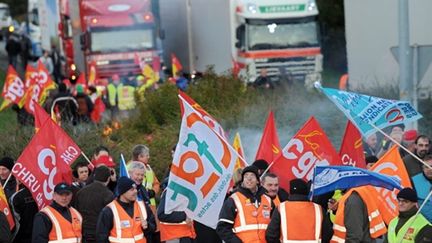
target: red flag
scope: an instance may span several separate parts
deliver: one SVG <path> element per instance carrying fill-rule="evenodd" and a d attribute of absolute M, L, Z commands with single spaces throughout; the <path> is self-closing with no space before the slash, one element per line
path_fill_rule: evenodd
<path fill-rule="evenodd" d="M 97 97 L 94 103 L 94 107 L 90 115 L 93 122 L 97 124 L 98 123 L 101 121 L 103 112 L 105 111 L 105 105 L 103 102 L 101 97 Z"/>
<path fill-rule="evenodd" d="M 275 124 L 274 115 L 272 111 L 270 111 L 265 126 L 263 133 L 258 150 L 256 155 L 255 160 L 262 159 L 266 160 L 269 163 L 273 162 L 281 153 L 281 147 L 280 145 L 276 127 Z"/>
<path fill-rule="evenodd" d="M 339 155 L 342 161 L 342 165 L 346 165 L 353 166 L 366 169 L 366 166 L 364 152 L 362 142 L 362 138 L 360 133 L 356 127 L 348 120 L 344 136 L 342 142 L 340 150 Z"/>
<path fill-rule="evenodd" d="M 2 96 L 6 102 L 7 101 L 17 104 L 19 104 L 23 98 L 25 93 L 25 89 L 24 82 L 21 80 L 13 66 L 9 65 L 7 72 L 6 79 L 3 87 Z"/>
<path fill-rule="evenodd" d="M 38 132 L 43 125 L 50 119 L 51 119 L 50 115 L 48 115 L 48 114 L 39 104 L 35 103 L 34 109 L 35 108 L 34 112 L 35 128 L 36 132 Z"/>
<path fill-rule="evenodd" d="M 25 85 L 26 89 L 30 87 L 34 84 L 35 84 L 36 81 L 33 77 L 32 79 L 33 73 L 37 73 L 37 71 L 32 65 L 28 64 L 27 64 L 25 72 Z"/>
<path fill-rule="evenodd" d="M 83 88 L 83 90 L 86 90 L 87 88 L 87 83 L 84 73 L 80 73 L 80 74 L 76 82 L 75 87 L 77 87 L 77 85 L 81 85 Z"/>
<path fill-rule="evenodd" d="M 81 150 L 63 130 L 51 120 L 48 120 L 34 136 L 17 160 L 12 170 L 13 175 L 25 185 L 31 191 L 32 195 L 40 209 L 48 205 L 52 199 L 53 190 L 55 185 L 61 182 L 71 183 L 72 178 L 70 166 L 80 155 Z"/>
<path fill-rule="evenodd" d="M 314 117 L 311 117 L 304 125 L 294 136 L 283 149 L 281 155 L 275 160 L 274 164 L 271 168 L 271 171 L 279 176 L 279 181 L 282 188 L 289 191 L 289 181 L 296 178 L 300 178 L 307 181 L 312 179 L 313 174 L 313 170 L 316 165 L 340 165 L 341 161 L 339 156 L 324 132 Z"/>
<path fill-rule="evenodd" d="M 0 211 L 2 211 L 5 215 L 9 224 L 9 227 L 11 231 L 15 226 L 15 223 L 14 218 L 11 211 L 5 194 L 2 186 L 0 186 Z"/>
<path fill-rule="evenodd" d="M 183 69 L 183 68 L 180 62 L 176 56 L 174 55 L 176 54 L 171 54 L 172 69 L 172 73 L 173 77 L 176 77 L 177 76 L 177 72 Z"/>
<path fill-rule="evenodd" d="M 37 79 L 37 82 L 42 89 L 42 91 L 45 91 L 45 89 L 54 88 L 55 86 L 55 82 L 52 80 L 50 75 L 48 71 L 41 61 L 38 61 L 38 68 L 37 66 L 38 73 L 38 77 L 34 77 Z"/>

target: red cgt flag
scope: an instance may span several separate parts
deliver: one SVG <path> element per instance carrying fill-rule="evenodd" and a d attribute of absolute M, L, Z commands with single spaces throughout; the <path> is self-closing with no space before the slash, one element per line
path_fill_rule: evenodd
<path fill-rule="evenodd" d="M 7 72 L 6 79 L 3 87 L 2 96 L 5 101 L 3 101 L 9 104 L 13 103 L 18 104 L 20 103 L 24 96 L 25 92 L 25 88 L 24 83 L 18 75 L 16 71 L 13 67 L 14 66 L 9 65 Z"/>
<path fill-rule="evenodd" d="M 366 169 L 366 166 L 364 152 L 362 142 L 362 138 L 360 133 L 356 127 L 348 120 L 344 136 L 342 142 L 340 150 L 339 155 L 342 161 L 342 165 L 353 166 Z"/>
<path fill-rule="evenodd" d="M 171 54 L 172 69 L 172 73 L 173 77 L 176 77 L 177 76 L 177 72 L 183 69 L 183 68 L 180 62 L 176 56 L 174 55 L 176 54 Z"/>
<path fill-rule="evenodd" d="M 272 111 L 271 110 L 267 119 L 263 133 L 258 150 L 256 155 L 255 160 L 262 159 L 266 160 L 269 163 L 273 162 L 281 153 L 281 148 L 275 124 L 274 115 Z"/>
<path fill-rule="evenodd" d="M 48 115 L 48 114 L 39 104 L 35 103 L 34 117 L 35 123 L 35 129 L 37 133 L 43 125 L 49 120 L 51 119 L 50 115 Z"/>
<path fill-rule="evenodd" d="M 63 130 L 51 120 L 48 120 L 34 136 L 17 160 L 12 170 L 13 175 L 25 185 L 31 192 L 40 210 L 51 202 L 54 188 L 55 185 L 61 182 L 71 183 L 72 178 L 70 166 L 80 155 L 81 150 Z"/>
<path fill-rule="evenodd" d="M 314 117 L 311 117 L 304 125 L 294 136 L 283 149 L 281 154 L 275 161 L 271 169 L 271 171 L 279 176 L 279 181 L 282 188 L 289 191 L 289 181 L 296 178 L 300 178 L 307 181 L 312 179 L 314 168 L 317 165 L 340 165 L 341 161 L 339 156 L 324 132 Z"/>
<path fill-rule="evenodd" d="M 14 218 L 11 211 L 5 194 L 2 186 L 0 186 L 0 211 L 2 211 L 5 215 L 9 224 L 9 227 L 11 231 L 15 226 L 15 223 Z"/>

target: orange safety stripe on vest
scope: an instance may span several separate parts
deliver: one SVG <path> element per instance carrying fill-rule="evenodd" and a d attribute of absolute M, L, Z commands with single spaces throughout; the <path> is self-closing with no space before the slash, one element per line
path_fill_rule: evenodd
<path fill-rule="evenodd" d="M 265 237 L 265 232 L 270 221 L 271 205 L 271 200 L 268 196 L 264 195 L 261 196 L 261 202 L 258 207 L 245 196 L 239 192 L 234 193 L 230 196 L 234 201 L 237 211 L 236 217 L 234 221 L 233 230 L 236 235 L 244 242 L 250 243 L 259 242 L 266 242 Z"/>
<path fill-rule="evenodd" d="M 321 228 L 323 216 L 321 207 L 313 202 L 301 201 L 288 201 L 281 203 L 279 207 L 281 220 L 281 242 L 288 242 L 286 243 L 295 242 L 309 243 L 317 242 L 321 242 Z M 310 222 L 314 222 L 313 224 Z"/>
<path fill-rule="evenodd" d="M 141 219 L 146 220 L 147 218 L 147 212 L 143 202 L 141 201 L 135 201 L 134 206 L 133 219 L 128 214 L 118 202 L 114 200 L 107 206 L 112 210 L 113 214 L 113 227 L 110 232 L 109 241 L 115 243 L 146 243 L 146 239 L 144 236 L 141 224 Z"/>
<path fill-rule="evenodd" d="M 346 234 L 346 230 L 344 218 L 344 213 L 345 203 L 348 198 L 354 191 L 358 193 L 366 206 L 368 214 L 369 226 L 369 231 L 371 238 L 377 238 L 387 232 L 387 229 L 383 220 L 382 216 L 379 211 L 375 199 L 377 198 L 376 191 L 368 189 L 368 187 L 363 186 L 361 187 L 354 188 L 345 193 L 339 201 L 335 219 L 333 226 L 334 233 L 331 242 L 345 242 Z"/>
<path fill-rule="evenodd" d="M 273 200 L 273 202 L 275 206 L 276 207 L 280 207 L 278 206 L 282 203 L 281 202 L 278 196 L 276 194 L 276 196 Z"/>
<path fill-rule="evenodd" d="M 169 223 L 160 221 L 160 233 L 161 241 L 165 241 L 182 238 L 183 237 L 188 237 L 194 239 L 196 238 L 196 235 L 193 224 L 189 224 L 184 221 L 180 223 Z"/>
<path fill-rule="evenodd" d="M 75 209 L 71 207 L 69 209 L 72 218 L 72 222 L 70 222 L 61 215 L 57 210 L 50 206 L 47 206 L 41 210 L 44 214 L 48 216 L 52 224 L 51 230 L 48 237 L 49 239 L 48 243 L 72 243 L 81 242 L 81 236 L 82 238 L 81 232 L 82 218 L 79 212 Z"/>

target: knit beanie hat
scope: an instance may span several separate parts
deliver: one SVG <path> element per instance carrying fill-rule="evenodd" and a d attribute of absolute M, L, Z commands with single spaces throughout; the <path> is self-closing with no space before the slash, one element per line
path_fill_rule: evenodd
<path fill-rule="evenodd" d="M 117 193 L 119 196 L 123 194 L 129 190 L 134 187 L 136 188 L 136 185 L 134 181 L 129 178 L 125 176 L 121 176 L 123 177 L 120 177 L 117 183 Z"/>
<path fill-rule="evenodd" d="M 106 166 L 103 165 L 96 168 L 94 172 L 94 179 L 97 181 L 102 182 L 106 182 L 110 176 L 111 174 L 110 169 Z"/>
<path fill-rule="evenodd" d="M 0 166 L 3 166 L 10 170 L 12 170 L 12 169 L 14 165 L 14 160 L 12 158 L 8 157 L 4 157 L 0 159 Z"/>
<path fill-rule="evenodd" d="M 411 188 L 404 188 L 397 194 L 397 198 L 400 199 L 404 199 L 412 202 L 416 202 L 418 201 L 417 194 L 415 190 Z"/>
<path fill-rule="evenodd" d="M 250 166 L 248 166 L 243 169 L 242 174 L 242 182 L 245 174 L 245 173 L 250 172 L 254 173 L 258 181 L 260 177 L 259 178 L 258 168 L 256 166 L 252 165 Z"/>
<path fill-rule="evenodd" d="M 308 195 L 309 191 L 307 183 L 304 180 L 300 179 L 294 179 L 290 181 L 290 194 Z"/>

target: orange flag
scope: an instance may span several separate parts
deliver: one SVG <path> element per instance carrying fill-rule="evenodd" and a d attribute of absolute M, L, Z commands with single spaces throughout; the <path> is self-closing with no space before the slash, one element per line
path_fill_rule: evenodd
<path fill-rule="evenodd" d="M 183 69 L 183 68 L 180 62 L 176 56 L 174 55 L 176 54 L 171 54 L 172 70 L 172 76 L 175 77 L 177 76 L 177 72 Z"/>
<path fill-rule="evenodd" d="M 408 187 L 412 187 L 410 179 L 402 159 L 401 159 L 398 148 L 395 144 L 389 151 L 383 155 L 380 159 L 371 169 L 371 171 L 391 176 L 397 176 L 401 181 L 401 186 L 404 188 Z M 396 196 L 399 191 L 397 188 L 392 191 L 383 188 L 375 187 L 375 189 L 379 195 L 377 204 L 379 205 L 380 214 L 381 213 L 386 224 L 389 224 L 390 221 L 398 215 L 398 202 Z"/>
<path fill-rule="evenodd" d="M 41 127 L 51 118 L 48 114 L 39 104 L 35 103 L 34 108 L 34 112 L 35 128 L 36 132 L 38 132 Z"/>
<path fill-rule="evenodd" d="M 24 83 L 18 75 L 13 67 L 14 66 L 9 65 L 7 72 L 6 79 L 4 83 L 2 94 L 2 96 L 4 100 L 0 108 L 0 111 L 7 107 L 12 103 L 19 104 L 23 98 L 25 93 L 25 88 Z"/>
<path fill-rule="evenodd" d="M 270 111 L 269 115 L 266 122 L 263 133 L 258 150 L 256 155 L 255 160 L 262 159 L 266 160 L 269 163 L 273 162 L 281 153 L 281 147 L 280 145 L 276 127 L 275 124 L 274 115 L 272 111 Z"/>
<path fill-rule="evenodd" d="M 233 147 L 237 152 L 243 159 L 242 161 L 239 157 L 239 160 L 238 158 L 234 167 L 234 171 L 235 171 L 240 168 L 244 168 L 246 166 L 245 161 L 244 151 L 242 145 L 239 133 L 237 132 L 234 138 L 233 145 Z"/>
<path fill-rule="evenodd" d="M 283 149 L 279 157 L 275 160 L 273 165 L 270 170 L 279 176 L 279 181 L 282 188 L 289 191 L 289 183 L 292 179 L 299 178 L 308 181 L 312 179 L 315 165 L 320 165 L 324 166 L 329 165 L 340 165 L 341 163 L 340 157 L 332 145 L 330 141 L 314 117 L 311 117 L 289 142 Z"/>
<path fill-rule="evenodd" d="M 339 153 L 342 161 L 342 165 L 353 166 L 366 169 L 365 157 L 362 142 L 362 138 L 360 133 L 356 127 L 348 120 L 345 132 Z"/>
<path fill-rule="evenodd" d="M 97 74 L 96 65 L 95 61 L 92 61 L 89 66 L 88 83 L 89 86 L 92 86 L 96 84 L 97 78 Z"/>
<path fill-rule="evenodd" d="M 15 225 L 14 218 L 11 211 L 5 194 L 2 186 L 0 186 L 0 210 L 5 214 L 11 230 L 13 229 Z"/>

